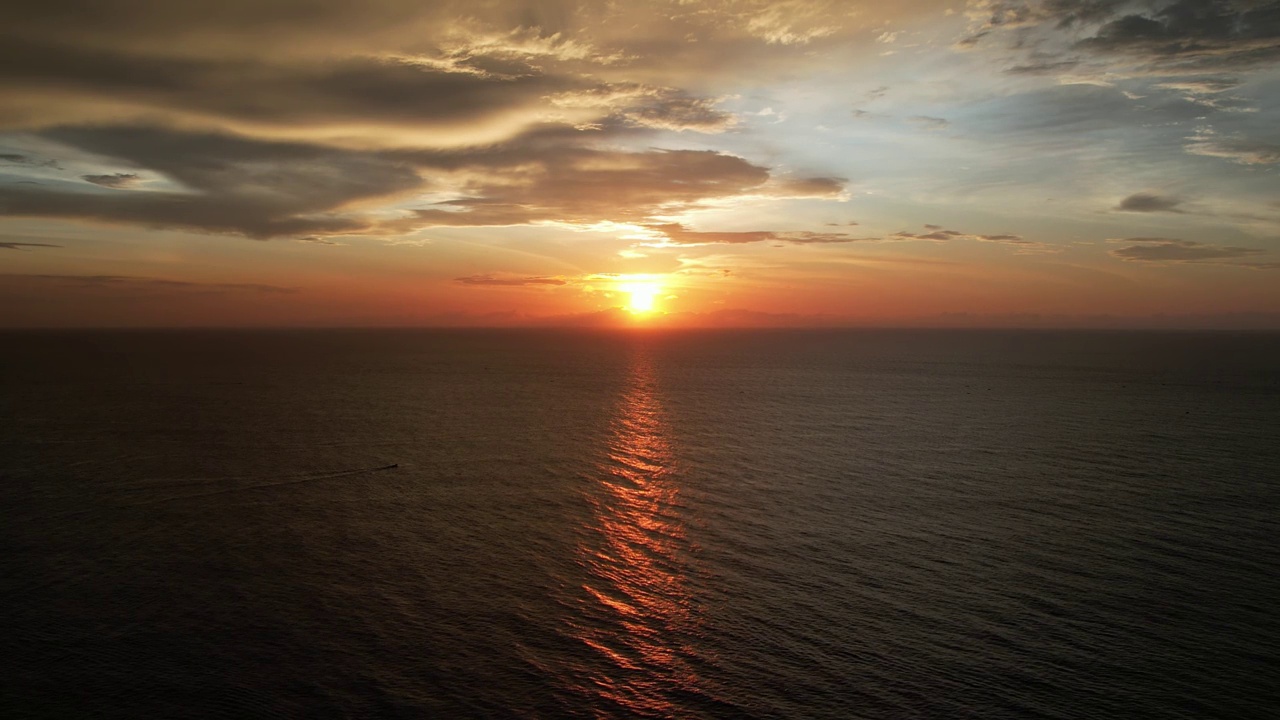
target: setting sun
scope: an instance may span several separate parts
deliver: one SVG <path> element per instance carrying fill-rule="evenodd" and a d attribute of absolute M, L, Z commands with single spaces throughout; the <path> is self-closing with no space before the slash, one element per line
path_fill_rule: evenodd
<path fill-rule="evenodd" d="M 638 314 L 654 312 L 657 295 L 662 290 L 658 283 L 649 281 L 627 282 L 618 286 L 619 291 L 629 294 L 629 299 L 627 307 L 630 312 Z"/>

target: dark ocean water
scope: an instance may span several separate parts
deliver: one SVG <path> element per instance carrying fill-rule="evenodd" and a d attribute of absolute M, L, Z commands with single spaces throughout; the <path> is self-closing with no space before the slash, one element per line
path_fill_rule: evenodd
<path fill-rule="evenodd" d="M 0 717 L 277 717 L 1242 718 L 1280 715 L 1280 335 L 862 331 L 832 332 L 597 333 L 486 331 L 4 333 L 0 342 Z"/>

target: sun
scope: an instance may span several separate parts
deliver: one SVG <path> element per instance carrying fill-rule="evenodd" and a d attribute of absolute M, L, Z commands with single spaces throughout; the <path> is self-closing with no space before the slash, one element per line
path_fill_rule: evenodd
<path fill-rule="evenodd" d="M 629 294 L 628 309 L 632 314 L 646 314 L 654 311 L 657 297 L 661 290 L 660 285 L 655 282 L 637 281 L 623 284 L 618 286 L 618 290 Z"/>
<path fill-rule="evenodd" d="M 657 288 L 638 288 L 630 290 L 629 308 L 632 312 L 639 313 L 651 312 L 654 308 Z"/>

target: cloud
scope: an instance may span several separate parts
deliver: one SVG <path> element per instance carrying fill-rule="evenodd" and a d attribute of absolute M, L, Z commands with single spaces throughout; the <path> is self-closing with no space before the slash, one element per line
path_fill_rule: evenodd
<path fill-rule="evenodd" d="M 928 233 L 921 234 L 905 231 L 899 231 L 889 235 L 887 239 L 892 240 L 925 240 L 937 242 L 946 242 L 965 235 L 959 231 L 943 229 L 934 226 Z M 929 229 L 928 225 L 925 229 Z"/>
<path fill-rule="evenodd" d="M 1241 138 L 1219 138 L 1204 133 L 1192 137 L 1184 147 L 1188 153 L 1204 156 L 1223 158 L 1244 165 L 1266 165 L 1280 163 L 1280 144 Z"/>
<path fill-rule="evenodd" d="M 810 178 L 786 178 L 780 179 L 764 189 L 765 193 L 776 197 L 793 198 L 838 198 L 843 195 L 848 179 L 839 177 L 812 177 Z"/>
<path fill-rule="evenodd" d="M 1272 269 L 1280 267 L 1280 263 L 1252 263 L 1235 261 L 1265 253 L 1264 249 L 1215 245 L 1173 238 L 1151 237 L 1135 237 L 1109 240 L 1109 242 L 1125 244 L 1125 246 L 1111 250 L 1110 255 L 1128 261 L 1155 264 L 1182 263 L 1201 263 L 1235 265 L 1263 269 Z"/>
<path fill-rule="evenodd" d="M 1120 211 L 1145 213 L 1156 212 L 1185 213 L 1177 207 L 1183 203 L 1179 198 L 1158 195 L 1153 193 L 1141 192 L 1125 197 L 1114 209 Z"/>
<path fill-rule="evenodd" d="M 505 226 L 552 222 L 587 225 L 603 222 L 645 222 L 656 216 L 682 212 L 705 206 L 706 202 L 757 193 L 785 197 L 828 195 L 837 191 L 840 181 L 830 178 L 787 180 L 771 185 L 769 170 L 737 156 L 712 151 L 678 150 L 653 150 L 638 152 L 522 145 L 487 153 L 432 153 L 413 156 L 427 174 L 433 169 L 467 175 L 462 197 L 415 210 L 415 218 L 407 226 Z"/>
<path fill-rule="evenodd" d="M 728 4 L 733 16 L 740 18 L 746 32 L 771 44 L 806 44 L 816 39 L 834 34 L 840 27 L 832 21 L 838 16 L 832 11 L 837 5 L 833 2 L 822 0 L 740 0 Z"/>
<path fill-rule="evenodd" d="M 273 64 L 236 59 L 170 58 L 163 61 L 122 51 L 16 42 L 0 47 L 0 109 L 16 112 L 34 101 L 18 92 L 3 92 L 5 86 L 52 86 L 81 99 L 55 106 L 44 100 L 43 112 L 65 123 L 83 123 L 102 115 L 104 105 L 114 106 L 116 115 L 129 108 L 137 118 L 162 114 L 174 119 L 196 115 L 263 131 L 306 127 L 315 132 L 338 124 L 350 135 L 373 137 L 397 129 L 408 131 L 434 126 L 443 139 L 452 128 L 459 137 L 473 137 L 479 132 L 498 133 L 535 121 L 538 113 L 549 111 L 548 96 L 592 86 L 577 76 L 520 67 L 507 74 L 447 70 L 399 58 L 351 57 L 318 64 L 281 60 Z M 600 113 L 587 113 L 571 119 L 580 123 Z"/>
<path fill-rule="evenodd" d="M 60 248 L 63 246 L 52 244 L 42 243 L 0 241 L 0 249 L 19 250 L 23 250 L 27 248 L 37 247 L 54 248 Z"/>
<path fill-rule="evenodd" d="M 604 222 L 645 222 L 654 217 L 705 207 L 707 203 L 751 195 L 785 198 L 839 198 L 846 180 L 833 177 L 773 177 L 767 168 L 733 155 L 712 151 L 655 149 L 635 151 L 581 147 L 577 132 L 549 125 L 502 144 L 454 149 L 345 150 L 312 143 L 258 140 L 224 133 L 204 133 L 149 127 L 100 127 L 70 126 L 43 131 L 45 139 L 144 168 L 177 183 L 181 189 L 123 194 L 81 193 L 50 187 L 0 186 L 0 215 L 68 218 L 218 233 L 235 233 L 255 238 L 400 233 L 431 226 L 476 227 L 550 223 L 588 225 Z M 364 207 L 426 189 L 456 197 L 394 213 L 375 213 Z M 96 184 L 119 188 L 135 183 L 136 173 L 84 176 Z"/>
<path fill-rule="evenodd" d="M 705 3 L 494 2 L 371 0 L 357 9 L 344 0 L 309 1 L 306 13 L 239 0 L 197 0 L 160 8 L 142 0 L 114 0 L 109 7 L 87 0 L 55 0 L 55 7 L 29 2 L 6 13 L 0 28 L 0 127 L 65 147 L 61 158 L 86 182 L 119 191 L 147 183 L 146 193 L 108 193 L 61 182 L 33 187 L 0 185 L 0 215 L 80 220 L 260 238 L 401 233 L 428 226 L 483 227 L 554 223 L 645 222 L 747 197 L 841 199 L 846 181 L 818 167 L 811 177 L 780 173 L 749 157 L 689 147 L 708 146 L 688 133 L 716 134 L 737 128 L 730 94 L 712 93 L 725 78 L 752 83 L 807 67 L 820 49 L 844 47 L 853 34 L 941 4 L 941 0 L 912 0 L 910 10 L 861 9 L 856 24 L 840 0 L 710 0 Z M 0 161 L 34 166 L 32 156 L 19 146 Z"/>
<path fill-rule="evenodd" d="M 1003 40 L 1006 47 L 1027 58 L 1007 71 L 1017 74 L 1102 74 L 1114 78 L 1150 75 L 1179 76 L 1262 68 L 1280 58 L 1280 14 L 1273 0 L 1053 0 L 969 0 L 970 34 L 960 45 L 971 48 Z"/>
<path fill-rule="evenodd" d="M 705 133 L 720 133 L 738 124 L 735 117 L 716 108 L 717 100 L 692 96 L 677 89 L 633 82 L 599 84 L 551 96 L 548 101 L 556 108 L 577 113 L 574 120 L 579 128 L 598 130 L 618 130 L 623 126 L 676 131 L 691 131 Z"/>
<path fill-rule="evenodd" d="M 377 20 L 353 17 L 340 4 L 320 0 L 295 27 L 283 26 L 238 3 L 199 14 L 199 0 L 185 10 L 160 13 L 126 2 L 118 13 L 146 16 L 118 28 L 118 18 L 108 18 L 94 31 L 48 33 L 47 17 L 32 12 L 0 33 L 0 126 L 85 125 L 109 117 L 119 124 L 216 128 L 265 139 L 302 138 L 350 147 L 458 147 L 505 142 L 537 126 L 551 124 L 615 134 L 630 129 L 719 133 L 737 124 L 734 116 L 716 108 L 717 100 L 651 80 L 682 81 L 697 65 L 665 69 L 669 57 L 628 53 L 626 36 L 615 36 L 588 22 L 591 15 L 616 15 L 587 4 L 565 3 L 561 14 L 542 2 L 546 15 L 560 15 L 556 24 L 526 23 L 543 13 L 516 3 L 494 3 L 482 9 L 469 4 L 374 1 L 388 13 Z M 320 41 L 347 28 L 311 27 L 328 13 L 354 27 L 383 24 L 388 16 L 407 15 L 402 41 L 392 42 L 373 33 L 351 45 L 352 37 L 335 38 L 328 48 Z M 233 34 L 243 40 L 269 26 L 278 30 L 268 43 L 223 45 L 210 29 L 224 23 L 237 26 Z M 632 29 L 638 38 L 664 15 L 647 6 Z M 602 53 L 587 36 L 600 32 L 617 47 Z M 189 42 L 176 44 L 155 30 L 168 24 Z M 588 23 L 576 36 L 555 28 Z M 216 51 L 199 52 L 203 40 L 218 45 Z M 240 15 L 254 20 L 243 25 L 231 22 Z M 94 7 L 83 7 L 84 17 L 96 15 Z M 767 5 L 757 9 L 766 15 L 777 11 Z"/>
<path fill-rule="evenodd" d="M 1280 15 L 1274 2 L 1254 2 L 1250 0 L 1177 0 L 1158 4 L 1151 10 L 1120 15 L 1113 10 L 1128 4 L 1116 2 L 1108 3 L 1111 19 L 1100 27 L 1094 36 L 1080 41 L 1078 45 L 1086 49 L 1141 56 L 1145 59 L 1174 67 L 1235 67 L 1260 65 L 1280 58 Z"/>
<path fill-rule="evenodd" d="M 746 244 L 762 242 L 779 242 L 791 244 L 824 244 L 856 242 L 858 239 L 842 233 L 788 232 L 766 231 L 723 231 L 715 232 L 690 230 L 680 223 L 650 224 L 647 228 L 664 236 L 661 245 L 680 245 L 689 246 L 719 244 Z"/>
<path fill-rule="evenodd" d="M 0 153 L 0 164 L 4 164 L 34 167 L 41 167 L 57 169 L 61 169 L 58 163 L 54 160 L 43 160 L 23 154 L 15 153 Z"/>
<path fill-rule="evenodd" d="M 218 133 L 200 133 L 142 127 L 64 127 L 44 131 L 42 137 L 82 150 L 124 161 L 163 174 L 188 189 L 184 191 L 115 194 L 62 192 L 54 189 L 0 186 L 0 215 L 70 218 L 219 233 L 237 233 L 257 239 L 283 235 L 334 234 L 367 230 L 373 222 L 345 210 L 353 203 L 400 194 L 420 187 L 422 179 L 405 163 L 373 153 L 341 150 L 311 144 L 259 141 Z"/>
<path fill-rule="evenodd" d="M 927 116 L 913 116 L 908 118 L 908 122 L 915 124 L 927 130 L 943 130 L 950 126 L 950 122 L 943 118 Z"/>
<path fill-rule="evenodd" d="M 715 100 L 689 91 L 725 75 L 749 77 L 755 69 L 777 74 L 806 61 L 806 45 L 837 36 L 849 25 L 845 40 L 866 22 L 919 12 L 941 0 L 921 0 L 901 9 L 862 8 L 855 24 L 840 0 L 716 0 L 695 4 L 648 0 L 625 4 L 575 0 L 468 2 L 464 0 L 371 0 L 357 8 L 344 0 L 307 1 L 306 11 L 238 0 L 192 0 L 160 11 L 144 0 L 113 0 L 108 9 L 88 0 L 60 0 L 53 9 L 29 0 L 6 14 L 0 32 L 0 122 L 18 126 L 88 123 L 110 116 L 116 123 L 189 124 L 195 119 L 245 133 L 276 137 L 305 128 L 308 137 L 344 142 L 456 145 L 502 141 L 550 117 L 571 126 L 585 126 L 618 116 L 640 127 L 718 132 L 733 124 L 730 116 L 713 108 Z M 556 105 L 574 94 L 614 95 L 615 104 Z M 651 88 L 653 95 L 613 93 L 626 85 Z"/>
<path fill-rule="evenodd" d="M 496 277 L 491 274 L 484 274 L 455 278 L 456 282 L 466 285 L 481 286 L 562 286 L 568 284 L 565 279 L 557 277 Z"/>
<path fill-rule="evenodd" d="M 105 187 L 116 189 L 123 189 L 135 186 L 140 181 L 140 175 L 129 173 L 114 173 L 116 174 L 94 175 L 83 175 L 82 179 L 90 183 Z"/>
<path fill-rule="evenodd" d="M 1197 95 L 1214 94 L 1224 92 L 1239 87 L 1242 83 L 1238 78 L 1198 78 L 1158 83 L 1157 88 L 1176 90 Z"/>
<path fill-rule="evenodd" d="M 1080 65 L 1080 61 L 1070 60 L 1045 60 L 1012 66 L 1005 69 L 1004 73 L 1015 75 L 1054 75 L 1074 69 Z"/>
<path fill-rule="evenodd" d="M 201 293 L 246 292 L 272 294 L 285 294 L 297 292 L 297 288 L 257 283 L 225 283 L 182 281 L 148 277 L 113 275 L 65 275 L 43 274 L 4 274 L 0 278 L 10 281 L 49 284 L 87 290 L 100 289 L 113 290 L 144 291 L 150 293 Z"/>
<path fill-rule="evenodd" d="M 881 242 L 924 241 L 943 243 L 960 240 L 1001 244 L 1019 247 L 1023 250 L 1035 250 L 1046 251 L 1050 250 L 1049 246 L 1014 234 L 977 234 L 948 229 L 935 224 L 925 224 L 926 233 L 915 233 L 907 231 L 899 231 L 880 238 L 864 238 L 864 240 Z"/>

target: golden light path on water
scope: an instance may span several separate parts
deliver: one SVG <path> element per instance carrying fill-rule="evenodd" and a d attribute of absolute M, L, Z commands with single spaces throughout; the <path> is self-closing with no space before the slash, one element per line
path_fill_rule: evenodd
<path fill-rule="evenodd" d="M 702 693 L 698 675 L 688 662 L 696 655 L 688 642 L 698 636 L 699 620 L 689 594 L 684 568 L 685 527 L 678 511 L 680 489 L 676 482 L 676 466 L 652 367 L 647 357 L 639 351 L 633 357 L 628 388 L 619 399 L 609 434 L 608 461 L 601 464 L 601 491 L 595 499 L 593 538 L 582 550 L 590 578 L 583 586 L 589 616 L 605 620 L 577 626 L 575 634 L 594 656 L 578 683 L 579 691 L 594 695 L 603 705 L 641 716 L 669 717 L 680 712 L 669 697 Z"/>

